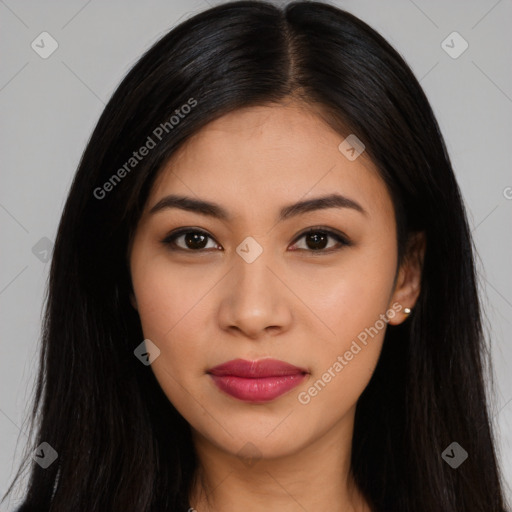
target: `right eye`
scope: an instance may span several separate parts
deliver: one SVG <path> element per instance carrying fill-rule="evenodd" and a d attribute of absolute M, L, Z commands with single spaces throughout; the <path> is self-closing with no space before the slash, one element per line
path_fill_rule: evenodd
<path fill-rule="evenodd" d="M 219 245 L 215 244 L 207 248 L 208 240 L 209 238 L 213 243 L 214 239 L 204 231 L 191 228 L 184 228 L 167 236 L 162 242 L 172 250 L 182 250 L 188 252 L 200 252 L 205 249 L 212 249 L 221 250 Z"/>

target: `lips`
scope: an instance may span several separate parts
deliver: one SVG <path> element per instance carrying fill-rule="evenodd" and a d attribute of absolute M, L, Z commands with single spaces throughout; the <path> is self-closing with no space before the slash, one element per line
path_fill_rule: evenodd
<path fill-rule="evenodd" d="M 207 372 L 220 390 L 237 399 L 248 402 L 261 403 L 273 400 L 289 391 L 301 383 L 308 374 L 307 370 L 276 359 L 266 359 L 254 361 L 249 361 L 241 359 L 236 359 L 222 364 L 211 369 Z"/>

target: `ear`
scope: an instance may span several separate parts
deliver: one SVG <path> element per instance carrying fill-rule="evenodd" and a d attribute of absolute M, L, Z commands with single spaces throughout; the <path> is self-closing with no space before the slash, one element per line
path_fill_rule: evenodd
<path fill-rule="evenodd" d="M 398 273 L 394 290 L 391 298 L 390 305 L 397 303 L 401 305 L 401 308 L 393 318 L 390 317 L 388 323 L 392 325 L 399 325 L 409 316 L 405 311 L 406 308 L 413 309 L 419 296 L 423 264 L 426 247 L 426 238 L 424 232 L 416 232 L 410 236 L 407 242 L 404 257 Z"/>

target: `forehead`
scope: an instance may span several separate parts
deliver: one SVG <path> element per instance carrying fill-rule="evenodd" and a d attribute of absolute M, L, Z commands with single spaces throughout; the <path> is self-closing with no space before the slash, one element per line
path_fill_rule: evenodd
<path fill-rule="evenodd" d="M 260 207 L 267 209 L 275 201 L 276 206 L 301 199 L 338 192 L 355 199 L 368 211 L 377 214 L 392 207 L 391 199 L 377 169 L 364 152 L 359 157 L 352 161 L 345 157 L 338 148 L 345 137 L 334 130 L 313 111 L 300 105 L 290 104 L 243 108 L 229 113 L 208 124 L 189 139 L 173 156 L 163 168 L 154 184 L 148 203 L 148 208 L 166 193 L 178 193 L 207 198 L 223 203 L 229 209 L 249 213 Z"/>

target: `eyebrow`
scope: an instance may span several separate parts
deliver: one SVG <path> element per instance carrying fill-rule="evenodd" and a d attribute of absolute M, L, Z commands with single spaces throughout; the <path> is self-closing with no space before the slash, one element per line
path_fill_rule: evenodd
<path fill-rule="evenodd" d="M 352 209 L 359 212 L 364 215 L 368 215 L 365 209 L 357 202 L 347 197 L 337 193 L 301 201 L 284 207 L 279 212 L 278 219 L 281 221 L 302 214 L 318 210 L 333 208 L 345 208 Z M 172 194 L 164 197 L 157 202 L 149 211 L 150 215 L 166 209 L 176 208 L 227 221 L 232 218 L 228 211 L 217 203 L 185 196 Z"/>

